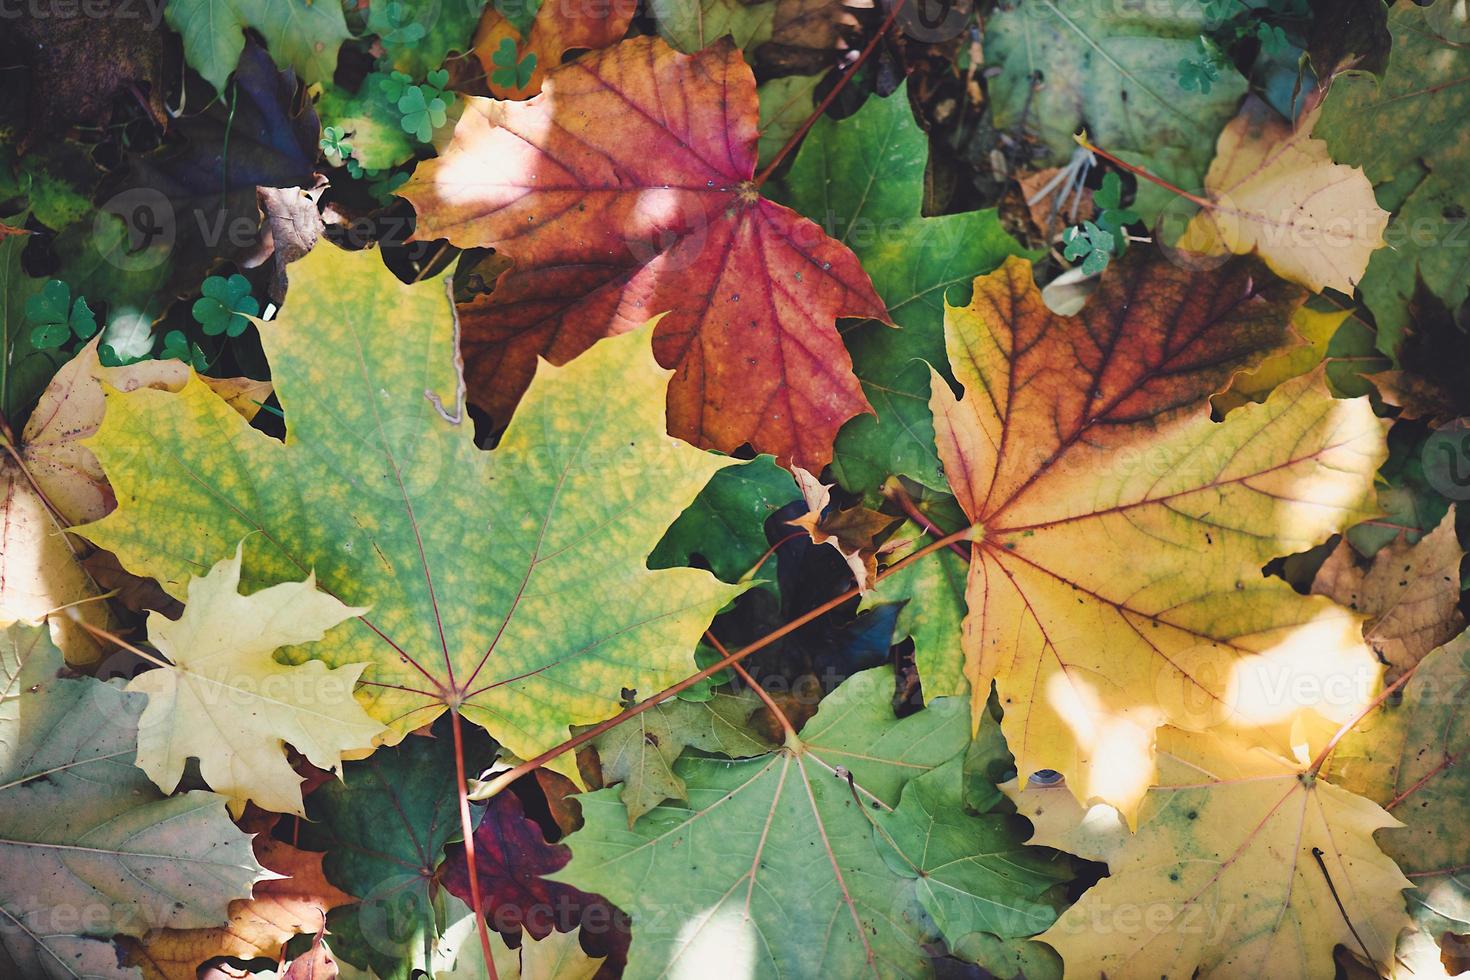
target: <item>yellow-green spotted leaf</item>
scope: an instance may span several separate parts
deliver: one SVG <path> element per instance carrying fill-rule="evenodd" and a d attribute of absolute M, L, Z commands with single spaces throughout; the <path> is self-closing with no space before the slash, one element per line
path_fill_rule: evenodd
<path fill-rule="evenodd" d="M 741 590 L 694 568 L 648 571 L 644 560 L 659 538 L 714 473 L 731 462 L 669 438 L 663 425 L 667 372 L 654 363 L 649 327 L 605 341 L 567 367 L 542 365 L 496 451 L 479 450 L 462 407 L 451 302 L 442 281 L 403 286 L 371 252 L 348 253 L 324 245 L 293 266 L 291 305 L 260 330 L 289 433 L 284 445 L 252 428 L 196 378 L 179 392 L 111 393 L 102 429 L 91 444 L 119 497 L 118 511 L 80 531 L 181 598 L 186 582 L 245 543 L 242 592 L 316 573 L 319 588 L 366 613 L 296 654 L 336 666 L 367 661 L 358 698 L 395 740 L 453 706 L 526 759 L 568 737 L 568 726 L 595 723 L 618 712 L 625 689 L 650 694 L 692 672 L 695 641 L 718 609 Z"/>

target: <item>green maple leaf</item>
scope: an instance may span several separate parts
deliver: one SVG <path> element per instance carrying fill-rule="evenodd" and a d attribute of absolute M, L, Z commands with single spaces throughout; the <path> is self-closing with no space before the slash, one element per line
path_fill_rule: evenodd
<path fill-rule="evenodd" d="M 256 29 L 264 38 L 275 61 L 283 67 L 291 67 L 305 83 L 331 83 L 341 43 L 351 37 L 340 3 L 330 2 L 305 3 L 300 0 L 172 0 L 164 11 L 169 24 L 182 38 L 186 61 L 220 92 L 237 65 L 244 43 L 244 29 Z"/>
<path fill-rule="evenodd" d="M 198 791 L 165 798 L 133 763 L 133 749 L 144 698 L 89 678 L 67 679 L 59 675 L 65 665 L 45 626 L 11 625 L 0 633 L 0 924 L 0 974 L 17 977 L 127 977 L 109 940 L 116 934 L 141 936 L 154 928 L 199 928 L 224 924 L 230 900 L 250 897 L 253 883 L 268 875 L 255 861 L 249 838 L 229 821 L 223 796 Z"/>
<path fill-rule="evenodd" d="M 764 530 L 765 521 L 781 507 L 801 498 L 790 472 L 776 465 L 774 457 L 763 455 L 720 472 L 670 528 L 650 557 L 651 568 L 691 565 L 697 556 L 720 580 L 732 583 L 740 582 L 766 554 L 770 546 Z M 770 589 L 775 594 L 774 582 L 766 582 Z"/>
<path fill-rule="evenodd" d="M 708 701 L 694 702 L 673 698 L 621 724 L 594 741 L 605 782 L 624 784 L 621 797 L 627 808 L 629 825 L 667 799 L 686 799 L 685 783 L 674 771 L 676 761 L 687 746 L 736 758 L 762 755 L 772 747 L 749 729 L 746 723 L 759 704 L 751 698 L 715 693 Z"/>
<path fill-rule="evenodd" d="M 975 276 L 994 270 L 1007 257 L 1024 251 L 1003 229 L 994 210 L 927 218 L 921 216 L 928 141 L 913 119 L 904 86 L 887 98 L 870 98 L 858 113 L 839 122 L 823 117 L 811 128 L 777 197 L 810 218 L 856 253 L 900 331 L 869 320 L 846 327 L 843 337 L 864 391 L 877 416 L 860 416 L 842 427 L 834 447 L 833 473 L 845 488 L 873 497 L 889 475 L 902 474 L 935 489 L 947 488 L 935 451 L 929 400 L 929 364 L 946 371 L 942 322 L 945 301 L 964 303 Z"/>
<path fill-rule="evenodd" d="M 1382 80 L 1365 71 L 1347 71 L 1333 82 L 1312 132 L 1327 142 L 1334 162 L 1362 167 L 1374 184 L 1379 204 L 1395 213 L 1383 237 L 1392 246 L 1375 251 L 1359 287 L 1378 327 L 1378 349 L 1393 358 L 1411 321 L 1410 306 L 1420 279 L 1453 310 L 1470 295 L 1470 225 L 1465 217 L 1470 208 L 1470 143 L 1459 136 L 1470 105 L 1470 93 L 1461 82 L 1470 72 L 1470 47 L 1442 38 L 1436 25 L 1460 15 L 1451 0 L 1439 0 L 1433 5 L 1395 4 L 1387 16 L 1394 43 Z"/>
<path fill-rule="evenodd" d="M 969 686 L 963 675 L 963 654 L 957 641 L 967 609 L 965 595 L 969 571 L 967 562 L 953 551 L 947 550 L 914 562 L 879 580 L 872 591 L 865 595 L 858 609 L 865 610 L 884 603 L 904 603 L 895 622 L 894 642 L 909 636 L 913 640 L 916 667 L 923 681 L 923 692 L 926 698 L 951 695 L 968 696 Z M 916 523 L 905 523 L 889 539 L 896 547 L 885 556 L 890 565 L 902 560 L 933 541 Z M 948 526 L 961 527 L 964 519 L 955 506 Z"/>
<path fill-rule="evenodd" d="M 436 872 L 448 843 L 461 839 L 455 758 L 451 739 L 411 736 L 398 745 L 381 749 L 366 760 L 345 765 L 342 780 L 329 782 L 307 797 L 307 820 L 300 824 L 300 847 L 327 852 L 322 867 L 329 881 L 362 900 L 359 905 L 336 908 L 327 917 L 332 949 L 337 958 L 373 972 L 383 980 L 409 980 L 414 969 L 427 969 L 448 920 L 448 910 L 456 901 L 439 886 Z"/>
<path fill-rule="evenodd" d="M 889 866 L 899 875 L 914 880 L 917 897 L 952 950 L 977 933 L 998 937 L 1023 937 L 1043 933 L 1055 920 L 1062 904 L 1053 886 L 1072 878 L 1070 863 L 1041 850 L 1020 845 L 1032 833 L 1029 824 L 1013 814 L 997 813 L 973 814 L 966 811 L 962 801 L 964 759 L 958 756 L 911 781 L 904 787 L 898 807 L 877 817 Z"/>
<path fill-rule="evenodd" d="M 245 591 L 315 573 L 320 587 L 350 605 L 372 609 L 308 649 L 331 666 L 368 661 L 359 698 L 399 738 L 453 706 L 523 759 L 565 740 L 569 726 L 595 723 L 620 711 L 623 688 L 654 692 L 692 672 L 695 643 L 716 612 L 742 590 L 695 569 L 647 570 L 645 557 L 712 475 L 733 461 L 697 450 L 666 435 L 664 409 L 669 374 L 651 356 L 651 326 L 604 342 L 566 368 L 543 367 L 494 453 L 479 450 L 460 406 L 453 312 L 443 283 L 401 284 L 373 252 L 320 247 L 292 266 L 292 302 L 260 331 L 289 433 L 285 446 L 252 428 L 196 378 L 177 394 L 146 390 L 110 395 L 102 429 L 91 443 L 122 505 L 111 516 L 78 530 L 182 598 L 187 579 L 245 544 Z"/>
<path fill-rule="evenodd" d="M 612 789 L 580 797 L 586 825 L 568 838 L 573 861 L 552 877 L 601 894 L 632 915 L 634 939 L 625 977 L 720 974 L 759 977 L 925 976 L 931 968 L 922 945 L 935 931 L 915 889 L 913 871 L 896 872 L 888 861 L 892 848 L 881 831 L 911 780 L 964 753 L 970 733 L 968 708 L 963 699 L 938 699 L 928 708 L 900 721 L 892 712 L 893 672 L 886 666 L 854 675 L 828 697 L 800 735 L 777 752 L 743 762 L 684 756 L 674 770 L 687 786 L 689 804 L 657 806 L 629 828 L 626 809 Z M 986 891 L 999 909 L 1014 900 L 1029 914 L 1034 901 L 1013 896 L 1049 887 L 1053 876 L 1042 875 L 1013 887 Z M 1007 936 L 1046 926 L 1046 915 L 1016 915 Z M 1021 851 L 1020 836 L 1007 827 L 1001 837 L 1004 852 Z M 999 928 L 1006 915 L 998 911 L 987 923 Z M 908 845 L 908 825 L 898 827 Z"/>

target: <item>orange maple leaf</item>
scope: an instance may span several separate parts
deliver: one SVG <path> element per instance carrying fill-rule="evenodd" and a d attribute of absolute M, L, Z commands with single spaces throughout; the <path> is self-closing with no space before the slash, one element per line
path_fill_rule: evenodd
<path fill-rule="evenodd" d="M 540 95 L 524 103 L 471 99 L 443 156 L 420 167 L 402 192 L 417 208 L 419 238 L 446 237 L 458 246 L 492 246 L 515 261 L 491 294 L 461 308 L 468 396 L 503 422 L 531 378 L 538 354 L 561 365 L 602 337 L 633 329 L 655 314 L 666 313 L 654 337 L 658 363 L 677 370 L 668 392 L 669 433 L 726 452 L 745 444 L 816 471 L 830 459 L 834 434 L 847 419 L 870 410 L 835 327 L 837 316 L 887 319 L 887 312 L 855 256 L 814 222 L 760 197 L 756 180 L 757 104 L 753 74 L 728 40 L 686 57 L 659 40 L 643 36 L 551 70 Z"/>

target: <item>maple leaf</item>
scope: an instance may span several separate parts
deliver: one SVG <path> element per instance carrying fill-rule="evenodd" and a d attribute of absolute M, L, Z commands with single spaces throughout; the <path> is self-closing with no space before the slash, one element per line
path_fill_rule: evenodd
<path fill-rule="evenodd" d="M 696 555 L 720 580 L 733 583 L 744 580 L 770 549 L 764 528 L 766 519 L 799 496 L 791 473 L 776 465 L 770 456 L 764 456 L 719 472 L 670 528 L 648 559 L 651 568 L 659 568 L 693 564 Z"/>
<path fill-rule="evenodd" d="M 1463 248 L 1463 217 L 1470 204 L 1465 188 L 1470 177 L 1470 152 L 1465 141 L 1455 137 L 1470 107 L 1470 94 L 1460 82 L 1470 71 L 1470 48 L 1446 38 L 1440 26 L 1465 16 L 1454 0 L 1439 0 L 1426 6 L 1394 4 L 1387 17 L 1393 40 L 1388 65 L 1381 79 L 1358 69 L 1336 76 L 1324 100 L 1313 133 L 1327 142 L 1334 161 L 1363 168 L 1395 215 L 1385 235 L 1394 247 L 1377 251 L 1359 288 L 1379 327 L 1378 349 L 1393 357 L 1409 323 L 1408 309 L 1420 280 L 1453 309 L 1467 298 L 1470 264 Z"/>
<path fill-rule="evenodd" d="M 104 411 L 103 384 L 124 392 L 143 387 L 178 390 L 188 377 L 188 369 L 177 361 L 146 361 L 120 367 L 102 367 L 95 338 L 57 371 L 41 395 L 12 454 L 0 458 L 0 619 L 39 620 L 58 608 L 96 597 L 101 591 L 84 564 L 94 549 L 66 531 L 70 526 L 99 519 L 115 507 L 115 498 L 98 462 L 84 442 L 98 431 Z M 103 652 L 97 640 L 69 617 L 53 617 L 50 624 L 53 637 L 72 663 L 91 663 Z M 270 393 L 270 383 L 238 379 L 210 379 L 206 382 L 248 420 Z M 74 613 L 93 627 L 110 628 L 113 622 L 106 605 L 96 602 L 80 602 Z"/>
<path fill-rule="evenodd" d="M 814 544 L 830 544 L 843 558 L 852 573 L 855 584 L 864 592 L 870 591 L 876 577 L 876 558 L 880 545 L 874 539 L 898 521 L 894 517 L 859 506 L 843 510 L 829 510 L 831 486 L 822 484 L 814 475 L 796 466 L 793 471 L 808 508 L 808 512 L 786 523 L 806 530 Z"/>
<path fill-rule="evenodd" d="M 747 725 L 757 704 L 744 697 L 716 692 L 706 702 L 670 699 L 613 728 L 593 742 L 605 783 L 622 783 L 621 799 L 626 807 L 629 825 L 667 799 L 687 800 L 686 787 L 674 767 L 684 748 L 691 747 L 737 759 L 765 754 L 772 746 Z"/>
<path fill-rule="evenodd" d="M 1351 295 L 1375 250 L 1381 248 L 1390 213 L 1378 208 L 1370 182 L 1361 170 L 1332 162 L 1325 141 L 1310 136 L 1317 114 L 1311 113 L 1293 126 L 1262 100 L 1250 96 L 1239 113 L 1220 134 L 1215 159 L 1204 179 L 1212 204 L 1194 217 L 1177 247 L 1202 254 L 1226 252 L 1259 254 L 1280 276 L 1318 292 L 1330 287 Z"/>
<path fill-rule="evenodd" d="M 844 326 L 843 339 L 852 355 L 855 372 L 877 416 L 860 416 L 844 426 L 834 447 L 832 470 L 842 486 L 873 501 L 888 476 L 900 473 L 938 491 L 947 488 L 934 447 L 932 418 L 929 409 L 929 363 L 945 369 L 942 321 L 946 298 L 962 303 L 975 276 L 993 271 L 1006 257 L 1023 253 L 1020 245 L 1003 229 L 995 209 L 931 217 L 922 216 L 929 140 L 915 122 L 904 85 L 886 98 L 869 98 L 857 113 L 838 122 L 824 116 L 811 128 L 778 191 L 783 201 L 832 230 L 834 237 L 855 251 L 900 331 L 871 320 Z"/>
<path fill-rule="evenodd" d="M 436 941 L 447 921 L 446 896 L 437 877 L 446 844 L 459 837 L 457 774 L 451 741 L 412 735 L 398 745 L 382 748 L 366 760 L 346 763 L 342 781 L 330 781 L 306 797 L 307 820 L 300 824 L 300 846 L 325 853 L 322 866 L 329 882 L 362 900 L 358 905 L 334 909 L 326 920 L 333 953 L 342 961 L 371 970 L 383 980 L 410 980 L 414 969 L 426 969 L 438 945 Z"/>
<path fill-rule="evenodd" d="M 250 799 L 271 812 L 304 814 L 298 776 L 285 759 L 284 746 L 288 742 L 319 768 L 337 772 L 344 752 L 370 749 L 383 728 L 367 715 L 351 694 L 366 664 L 350 664 L 333 669 L 313 660 L 293 667 L 276 663 L 272 654 L 279 648 L 321 640 L 328 630 L 369 610 L 349 607 L 316 589 L 314 578 L 275 585 L 245 597 L 238 592 L 243 547 L 189 584 L 183 616 L 175 622 L 154 611 L 148 617 L 149 640 L 172 664 L 137 676 L 127 688 L 149 698 L 139 726 L 138 764 L 165 793 L 175 789 L 191 756 L 199 759 L 201 776 L 213 789 L 227 796 L 237 817 Z"/>
<path fill-rule="evenodd" d="M 104 425 L 91 444 L 126 505 L 81 532 L 180 596 L 189 576 L 229 555 L 245 538 L 242 580 L 250 589 L 315 574 L 322 591 L 370 611 L 300 654 L 335 666 L 368 662 L 359 696 L 394 741 L 451 708 L 490 730 L 509 751 L 525 759 L 567 738 L 568 726 L 595 723 L 621 710 L 623 688 L 657 691 L 689 673 L 695 641 L 718 609 L 741 591 L 695 569 L 647 570 L 644 559 L 665 529 L 726 460 L 693 449 L 664 435 L 663 403 L 667 374 L 652 361 L 648 329 L 609 341 L 565 369 L 544 368 L 494 453 L 481 452 L 458 412 L 452 309 L 441 282 L 403 286 L 374 254 L 319 247 L 293 266 L 292 303 L 260 330 L 288 427 L 285 446 L 239 422 L 222 402 L 194 379 L 178 395 L 147 391 L 110 396 Z"/>
<path fill-rule="evenodd" d="M 667 394 L 670 433 L 728 453 L 745 444 L 817 470 L 830 459 L 832 439 L 844 421 L 869 409 L 834 325 L 838 316 L 888 317 L 855 256 L 806 218 L 760 197 L 755 180 L 757 108 L 753 75 L 728 41 L 686 57 L 656 38 L 633 38 L 550 71 L 539 96 L 525 103 L 470 100 L 443 155 L 420 166 L 401 193 L 415 205 L 420 238 L 443 237 L 458 245 L 492 247 L 515 261 L 492 291 L 460 309 L 470 398 L 500 420 L 507 416 L 530 378 L 537 354 L 565 364 L 603 336 L 625 332 L 662 312 L 653 340 L 658 363 L 677 371 Z"/>
<path fill-rule="evenodd" d="M 1425 656 L 1403 690 L 1403 698 L 1385 702 L 1342 740 L 1323 771 L 1338 785 L 1367 796 L 1405 824 L 1381 833 L 1384 851 L 1398 863 L 1416 889 L 1408 894 L 1408 909 L 1423 934 L 1417 941 L 1408 935 L 1400 940 L 1399 958 L 1414 954 L 1428 961 L 1423 975 L 1433 976 L 1443 968 L 1436 940 L 1470 934 L 1470 891 L 1463 872 L 1470 859 L 1470 834 L 1465 833 L 1466 799 L 1470 797 L 1470 769 L 1463 764 L 1470 747 L 1470 727 L 1464 707 L 1464 693 L 1470 684 L 1470 635 L 1464 634 Z"/>
<path fill-rule="evenodd" d="M 132 761 L 142 699 L 92 679 L 62 677 L 63 659 L 43 628 L 0 623 L 0 888 L 0 969 L 9 976 L 124 976 L 108 939 L 114 935 L 141 936 L 154 928 L 207 928 L 223 922 L 231 900 L 250 897 L 252 884 L 271 875 L 252 858 L 249 837 L 230 824 L 221 796 L 199 790 L 164 799 Z"/>
<path fill-rule="evenodd" d="M 744 762 L 685 756 L 675 769 L 688 788 L 689 804 L 657 806 L 629 828 L 615 789 L 580 796 L 586 826 L 566 839 L 574 858 L 555 878 L 604 895 L 633 916 L 633 942 L 625 977 L 645 977 L 719 970 L 733 975 L 852 976 L 863 974 L 918 976 L 928 971 L 921 944 L 930 928 L 907 881 L 887 865 L 868 811 L 880 813 L 897 806 L 905 783 L 962 753 L 968 738 L 963 700 L 943 699 L 901 721 L 892 716 L 892 669 L 879 668 L 855 675 L 825 699 L 801 733 L 778 752 Z M 656 890 L 641 886 L 642 881 L 659 881 Z"/>
<path fill-rule="evenodd" d="M 627 31 L 637 7 L 636 0 L 609 0 L 607 4 L 590 5 L 541 2 L 527 30 L 523 30 L 495 4 L 487 5 L 475 32 L 473 50 L 487 75 L 487 86 L 494 97 L 508 99 L 526 99 L 539 93 L 549 70 L 560 64 L 566 51 L 577 49 L 601 50 L 618 41 Z M 508 80 L 497 69 L 495 57 L 508 40 L 518 59 L 531 58 L 529 76 L 523 81 L 514 72 Z"/>
<path fill-rule="evenodd" d="M 1020 813 L 1037 826 L 1033 843 L 1050 844 L 1107 864 L 1109 873 L 1038 938 L 1058 950 L 1071 972 L 1097 971 L 1110 976 L 1158 976 L 1317 975 L 1339 943 L 1386 969 L 1400 928 L 1408 923 L 1400 890 L 1413 885 L 1373 839 L 1376 831 L 1398 825 L 1380 806 L 1322 779 L 1310 767 L 1236 740 L 1166 728 L 1158 733 L 1159 778 L 1145 798 L 1134 835 L 1100 808 L 1085 809 L 1063 784 L 1009 789 Z"/>
<path fill-rule="evenodd" d="M 994 124 L 1002 130 L 1033 129 L 1049 152 L 1043 163 L 1063 166 L 1076 148 L 1073 136 L 1085 127 L 1097 144 L 1189 191 L 1198 187 L 1209 162 L 1216 134 L 1235 112 L 1246 89 L 1245 79 L 1231 67 L 1205 91 L 1184 88 L 1180 83 L 1180 62 L 1193 60 L 1200 37 L 1209 31 L 1209 16 L 1199 5 L 1100 5 L 1080 8 L 1050 0 L 1035 0 L 986 18 L 985 61 L 1000 66 L 987 85 Z M 1174 198 L 1168 193 L 1141 182 L 1133 208 L 1149 221 Z"/>
<path fill-rule="evenodd" d="M 1074 319 L 1047 311 L 1024 259 L 976 281 L 973 303 L 945 318 L 950 362 L 965 393 L 962 400 L 936 375 L 932 401 L 939 452 L 951 485 L 974 529 L 962 649 L 977 721 L 994 680 L 1005 713 L 1004 730 L 1023 779 L 1041 768 L 1060 771 L 1081 800 L 1104 799 L 1131 815 L 1151 781 L 1148 761 L 1153 729 L 1166 720 L 1191 728 L 1219 725 L 1256 726 L 1286 721 L 1301 707 L 1260 677 L 1374 670 L 1353 616 L 1323 599 L 1303 596 L 1259 571 L 1270 558 L 1307 549 L 1345 525 L 1373 516 L 1372 476 L 1385 456 L 1384 427 L 1365 399 L 1334 401 L 1316 373 L 1281 385 L 1265 403 L 1240 407 L 1220 423 L 1211 422 L 1207 397 L 1287 340 L 1287 317 L 1299 293 L 1242 263 L 1195 275 L 1139 250 L 1112 264 L 1086 308 Z M 1344 721 L 1353 707 L 1318 690 L 1318 710 Z"/>
<path fill-rule="evenodd" d="M 524 934 L 528 939 L 542 940 L 555 931 L 569 928 L 581 908 L 597 900 L 570 886 L 543 878 L 566 865 L 571 856 L 565 845 L 548 843 L 537 823 L 526 816 L 515 793 L 502 793 L 487 803 L 475 833 L 476 870 L 483 904 L 481 910 L 492 929 L 504 935 Z M 446 890 L 467 904 L 472 901 L 464 845 L 450 846 L 440 878 Z"/>
<path fill-rule="evenodd" d="M 1455 533 L 1455 509 L 1452 504 L 1438 526 L 1411 545 L 1403 533 L 1368 562 L 1362 561 L 1347 540 L 1341 541 L 1320 568 L 1312 584 L 1312 593 L 1323 595 L 1368 616 L 1363 632 L 1370 646 L 1389 667 L 1384 680 L 1391 682 L 1437 647 L 1453 638 L 1466 624 L 1458 609 L 1461 591 L 1460 565 L 1464 554 Z"/>
<path fill-rule="evenodd" d="M 898 875 L 914 879 L 917 897 L 952 950 L 963 946 L 967 938 L 978 933 L 998 937 L 1030 936 L 1045 931 L 1056 919 L 1060 904 L 1052 886 L 1073 876 L 1067 861 L 1019 844 L 1029 832 L 1024 822 L 1009 814 L 971 814 L 962 805 L 964 758 L 959 756 L 907 783 L 898 806 L 878 819 L 889 865 Z"/>
<path fill-rule="evenodd" d="M 286 941 L 297 934 L 313 934 L 322 928 L 327 912 L 355 900 L 328 882 L 322 871 L 322 855 L 298 849 L 269 835 L 278 816 L 257 813 L 246 824 L 255 834 L 253 845 L 257 861 L 267 870 L 280 876 L 257 884 L 251 897 L 230 902 L 228 924 L 207 929 L 153 931 L 138 941 L 128 954 L 129 962 L 140 967 L 145 980 L 195 980 L 198 964 L 218 956 L 250 959 L 259 957 L 278 958 Z"/>
<path fill-rule="evenodd" d="M 1251 401 L 1262 401 L 1280 384 L 1309 372 L 1327 359 L 1329 346 L 1339 331 L 1352 315 L 1352 310 L 1319 311 L 1303 305 L 1293 313 L 1291 320 L 1292 328 L 1306 343 L 1267 357 L 1253 370 L 1241 372 L 1233 378 L 1228 389 L 1212 397 L 1212 405 L 1220 415 Z M 1337 394 L 1339 389 L 1329 365 L 1328 379 Z"/>
<path fill-rule="evenodd" d="M 838 61 L 840 49 L 862 30 L 855 11 L 873 7 L 869 0 L 748 0 L 650 0 L 649 6 L 663 38 L 681 52 L 694 53 L 729 35 L 750 61 L 768 73 L 785 75 L 821 73 Z"/>
<path fill-rule="evenodd" d="M 258 31 L 278 61 L 288 66 L 308 83 L 331 83 L 340 45 L 351 36 L 339 3 L 301 3 L 297 0 L 173 0 L 164 11 L 169 24 L 181 36 L 186 61 L 220 92 L 236 66 L 245 44 L 245 29 Z"/>

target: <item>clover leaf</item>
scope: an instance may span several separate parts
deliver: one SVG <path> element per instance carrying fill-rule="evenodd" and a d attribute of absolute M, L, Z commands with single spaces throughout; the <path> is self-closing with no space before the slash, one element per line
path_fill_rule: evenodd
<path fill-rule="evenodd" d="M 243 333 L 248 325 L 247 316 L 257 316 L 260 311 L 259 303 L 250 293 L 250 283 L 242 276 L 234 274 L 227 279 L 219 276 L 209 276 L 204 282 L 201 288 L 202 297 L 194 302 L 192 309 L 193 317 L 202 327 L 206 335 L 215 336 L 223 334 L 230 337 L 236 337 Z"/>

